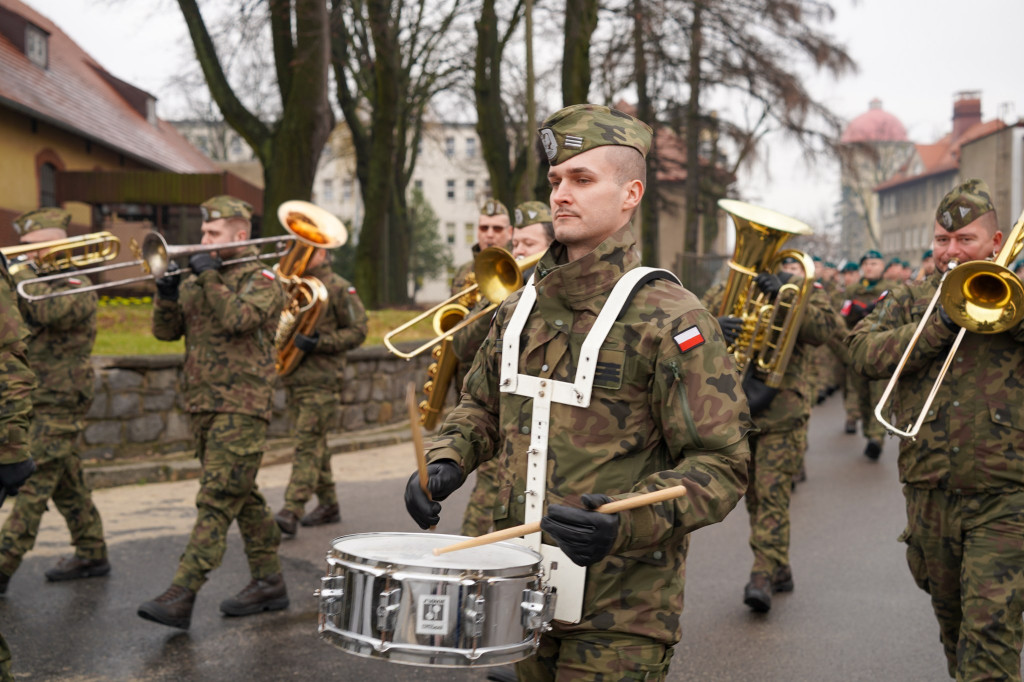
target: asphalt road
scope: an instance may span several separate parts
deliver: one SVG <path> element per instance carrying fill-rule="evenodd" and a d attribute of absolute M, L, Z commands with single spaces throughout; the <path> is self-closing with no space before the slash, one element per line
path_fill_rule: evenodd
<path fill-rule="evenodd" d="M 137 618 L 136 606 L 167 588 L 194 518 L 195 480 L 98 490 L 94 495 L 104 520 L 113 568 L 110 577 L 48 585 L 42 572 L 69 551 L 67 530 L 56 511 L 47 514 L 36 546 L 12 580 L 5 599 L 0 597 L 0 629 L 12 647 L 17 680 L 245 680 L 252 682 L 291 679 L 461 681 L 486 679 L 485 670 L 415 667 L 353 656 L 317 638 L 315 591 L 325 570 L 325 553 L 336 536 L 367 531 L 418 531 L 405 512 L 400 495 L 414 464 L 409 444 L 335 456 L 344 519 L 341 525 L 301 529 L 298 537 L 282 543 L 281 554 L 292 604 L 286 611 L 238 619 L 222 617 L 217 604 L 249 582 L 238 531 L 232 529 L 225 562 L 199 594 L 190 631 L 181 632 Z M 669 680 L 947 680 L 937 627 L 926 595 L 916 588 L 905 565 L 903 547 L 896 540 L 905 522 L 895 463 L 896 441 L 889 441 L 880 462 L 871 462 L 862 455 L 863 438 L 842 434 L 842 402 L 836 396 L 813 412 L 807 466 L 809 480 L 798 488 L 792 504 L 792 559 L 796 588 L 792 594 L 777 595 L 768 615 L 753 614 L 741 601 L 751 562 L 743 502 L 723 523 L 695 532 L 690 549 L 682 640 L 676 649 Z M 275 510 L 280 506 L 290 466 L 278 465 L 262 469 L 258 483 Z M 457 532 L 468 486 L 446 503 L 439 532 Z"/>

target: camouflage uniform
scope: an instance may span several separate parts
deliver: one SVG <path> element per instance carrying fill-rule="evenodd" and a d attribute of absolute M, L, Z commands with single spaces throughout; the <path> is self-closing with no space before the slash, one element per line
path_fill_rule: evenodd
<path fill-rule="evenodd" d="M 296 444 L 292 470 L 285 496 L 285 508 L 302 517 L 306 502 L 315 494 L 320 505 L 336 505 L 338 501 L 331 470 L 331 456 L 327 449 L 327 432 L 337 423 L 345 364 L 345 352 L 362 344 L 368 332 L 366 311 L 353 286 L 332 270 L 329 261 L 303 273 L 320 280 L 327 287 L 330 302 L 314 329 L 319 341 L 313 351 L 305 354 L 295 370 L 283 378 Z"/>
<path fill-rule="evenodd" d="M 814 353 L 836 330 L 836 318 L 824 289 L 817 282 L 813 287 L 799 332 L 779 390 L 765 411 L 753 418 L 760 432 L 750 438 L 751 453 L 746 504 L 750 521 L 750 544 L 754 557 L 751 573 L 762 573 L 770 579 L 780 570 L 789 566 L 790 523 L 789 514 L 793 478 L 801 469 L 807 442 L 807 428 L 816 390 L 810 380 L 810 367 L 815 359 Z M 723 300 L 724 287 L 717 287 L 707 293 L 703 302 L 709 310 L 719 311 Z"/>
<path fill-rule="evenodd" d="M 874 416 L 874 410 L 884 390 L 885 381 L 872 381 L 859 371 L 848 371 L 846 377 L 846 396 L 845 403 L 849 406 L 856 405 L 857 418 L 862 419 L 862 434 L 867 439 L 882 442 L 886 430 Z M 872 281 L 862 278 L 855 287 L 846 291 L 843 307 L 846 311 L 854 300 L 863 305 L 869 305 L 876 302 L 881 294 L 891 289 L 894 284 L 887 280 L 878 280 Z M 851 419 L 852 409 L 848 406 L 847 415 Z"/>
<path fill-rule="evenodd" d="M 647 679 L 663 679 L 679 631 L 687 533 L 720 520 L 734 507 L 746 486 L 749 421 L 746 403 L 716 324 L 690 292 L 659 279 L 639 290 L 603 344 L 589 410 L 553 403 L 549 445 L 547 503 L 579 505 L 580 494 L 599 491 L 616 498 L 685 483 L 689 493 L 685 498 L 620 514 L 619 538 L 608 556 L 588 568 L 581 623 L 572 625 L 557 622 L 542 640 L 539 655 L 519 664 L 520 679 L 552 679 L 557 665 L 559 680 L 599 679 L 598 672 L 623 680 L 618 653 L 632 659 L 631 674 L 649 673 Z M 502 529 L 522 522 L 525 512 L 527 450 L 530 446 L 531 398 L 499 392 L 502 334 L 522 292 L 513 293 L 501 307 L 467 378 L 463 400 L 444 423 L 427 459 L 455 459 L 467 474 L 485 460 L 497 460 L 499 492 L 492 510 L 495 526 Z M 520 373 L 571 381 L 584 339 L 618 278 L 641 263 L 628 224 L 583 258 L 567 264 L 565 248 L 554 242 L 537 267 L 538 297 L 522 335 Z M 672 336 L 695 326 L 703 336 L 704 343 L 684 353 Z M 587 665 L 591 671 L 573 673 Z"/>
<path fill-rule="evenodd" d="M 185 336 L 186 348 L 183 383 L 186 407 L 192 416 L 192 429 L 202 470 L 196 503 L 198 517 L 172 583 L 196 592 L 206 580 L 208 572 L 219 566 L 226 548 L 226 535 L 232 521 L 237 519 L 253 579 L 262 579 L 281 572 L 277 549 L 282 536 L 255 482 L 262 457 L 276 373 L 274 335 L 284 301 L 283 291 L 272 272 L 252 261 L 188 276 L 182 281 L 177 302 L 158 298 L 154 309 L 153 332 L 157 339 L 172 341 Z M 256 249 L 247 246 L 240 255 L 256 253 Z"/>
<path fill-rule="evenodd" d="M 13 508 L 0 533 L 0 572 L 10 576 L 18 569 L 25 554 L 34 546 L 42 516 L 51 498 L 66 521 L 77 558 L 90 561 L 107 560 L 107 553 L 101 518 L 85 482 L 77 442 L 94 394 L 94 371 L 91 361 L 91 352 L 96 336 L 97 295 L 91 292 L 34 302 L 19 299 L 21 311 L 30 333 L 28 340 L 28 359 L 39 380 L 32 394 L 33 413 L 28 439 L 38 469 L 22 487 Z M 39 284 L 32 288 L 32 293 L 43 295 L 50 292 L 88 286 L 90 282 L 86 276 L 70 274 L 68 279 Z M 34 278 L 35 274 L 28 268 L 18 271 L 16 281 Z"/>

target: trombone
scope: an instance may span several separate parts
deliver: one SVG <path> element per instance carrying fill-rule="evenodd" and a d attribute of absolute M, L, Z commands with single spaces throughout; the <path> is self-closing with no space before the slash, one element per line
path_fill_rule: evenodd
<path fill-rule="evenodd" d="M 44 252 L 34 258 L 34 262 L 40 270 L 45 271 L 65 269 L 69 267 L 84 268 L 111 260 L 117 257 L 120 251 L 120 239 L 108 231 L 103 231 L 79 236 L 42 242 L 20 244 L 15 246 L 0 248 L 0 254 L 9 259 L 26 258 L 26 254 L 37 252 Z M 13 274 L 33 261 L 21 260 L 13 263 L 10 269 Z"/>
<path fill-rule="evenodd" d="M 291 249 L 283 247 L 282 243 L 294 243 L 296 237 L 285 235 L 258 238 L 225 244 L 170 246 L 162 235 L 154 231 L 147 234 L 143 241 L 140 259 L 123 263 L 115 263 L 97 267 L 48 275 L 22 281 L 17 286 L 18 294 L 29 301 L 37 301 L 100 290 L 113 287 L 154 280 L 164 275 L 175 258 L 216 251 L 226 248 L 236 248 L 273 243 L 278 244 L 277 251 L 266 254 L 262 253 L 224 261 L 224 266 L 266 258 L 278 258 L 284 256 Z M 39 295 L 33 295 L 26 292 L 29 286 L 80 275 L 92 275 L 131 266 L 141 266 L 147 274 Z M 181 275 L 190 272 L 188 267 L 176 271 Z M 31 245 L 37 248 L 41 245 Z"/>
<path fill-rule="evenodd" d="M 915 440 L 957 351 L 966 333 L 991 334 L 1001 333 L 1019 324 L 1024 318 L 1024 284 L 1008 266 L 1024 247 L 1024 211 L 1012 228 L 1005 244 L 993 261 L 979 260 L 960 264 L 954 260 L 950 261 L 937 289 L 881 397 L 873 412 L 875 416 L 890 432 L 904 439 Z M 884 408 L 919 338 L 940 300 L 947 315 L 961 327 L 936 378 L 916 421 L 905 430 L 898 429 L 884 418 Z"/>
<path fill-rule="evenodd" d="M 491 247 L 479 252 L 474 263 L 475 283 L 396 328 L 384 336 L 383 343 L 397 357 L 410 359 L 431 348 L 447 336 L 451 336 L 493 310 L 508 296 L 524 285 L 523 272 L 536 265 L 545 252 L 538 253 L 516 261 L 507 250 L 500 247 Z M 392 341 L 394 337 L 425 319 L 436 314 L 433 325 L 436 336 L 412 351 L 404 352 L 397 349 Z M 491 302 L 487 307 L 471 315 L 467 311 L 462 320 L 451 326 L 450 320 L 457 319 L 458 307 L 452 305 L 461 298 L 477 291 Z"/>

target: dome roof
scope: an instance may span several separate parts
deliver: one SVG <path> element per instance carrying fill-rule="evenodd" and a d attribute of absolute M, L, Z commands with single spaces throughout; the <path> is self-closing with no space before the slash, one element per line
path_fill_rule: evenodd
<path fill-rule="evenodd" d="M 871 142 L 903 142 L 908 141 L 906 129 L 897 117 L 881 109 L 881 100 L 875 99 L 870 102 L 868 111 L 854 118 L 844 130 L 841 137 L 840 142 L 844 144 Z"/>

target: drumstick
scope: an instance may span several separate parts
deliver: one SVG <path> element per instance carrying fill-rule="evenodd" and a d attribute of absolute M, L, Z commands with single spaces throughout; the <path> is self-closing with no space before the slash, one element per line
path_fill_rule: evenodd
<path fill-rule="evenodd" d="M 428 485 L 428 473 L 418 409 L 415 400 L 415 385 L 412 381 L 407 384 L 407 403 L 418 471 L 420 487 L 429 500 L 432 500 Z M 434 530 L 435 526 L 431 526 L 430 530 Z"/>
<path fill-rule="evenodd" d="M 686 487 L 679 485 L 603 504 L 594 511 L 609 514 L 650 505 L 680 497 L 686 494 Z M 494 532 L 444 547 L 433 549 L 433 554 L 437 556 L 444 553 L 470 548 L 540 532 L 540 522 L 533 522 Z"/>

